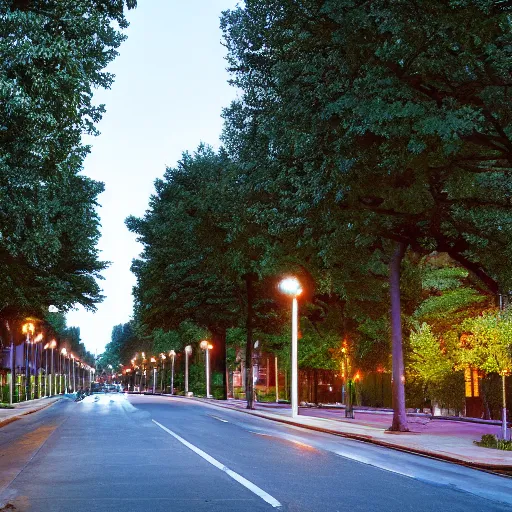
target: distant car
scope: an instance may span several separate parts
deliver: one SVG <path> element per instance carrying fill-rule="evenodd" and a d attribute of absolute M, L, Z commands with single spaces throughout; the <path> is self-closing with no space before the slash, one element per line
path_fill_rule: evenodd
<path fill-rule="evenodd" d="M 91 393 L 98 393 L 102 391 L 103 390 L 103 386 L 99 383 L 91 383 Z"/>

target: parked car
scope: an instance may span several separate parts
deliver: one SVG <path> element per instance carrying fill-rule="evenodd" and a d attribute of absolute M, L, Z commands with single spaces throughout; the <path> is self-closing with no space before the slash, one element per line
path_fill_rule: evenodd
<path fill-rule="evenodd" d="M 103 391 L 103 387 L 101 383 L 97 383 L 93 382 L 92 384 L 91 382 L 91 393 L 99 393 Z"/>

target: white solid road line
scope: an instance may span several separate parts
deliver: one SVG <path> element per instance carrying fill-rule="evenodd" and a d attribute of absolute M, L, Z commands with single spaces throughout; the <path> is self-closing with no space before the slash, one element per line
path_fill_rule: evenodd
<path fill-rule="evenodd" d="M 278 501 L 266 492 L 254 484 L 237 473 L 231 470 L 205 452 L 190 443 L 155 420 L 151 420 L 158 426 L 211 464 L 227 474 L 236 481 L 245 487 L 275 508 L 283 506 Z"/>
<path fill-rule="evenodd" d="M 229 421 L 214 415 L 209 415 L 211 414 L 207 415 L 219 421 L 226 423 L 230 422 Z"/>

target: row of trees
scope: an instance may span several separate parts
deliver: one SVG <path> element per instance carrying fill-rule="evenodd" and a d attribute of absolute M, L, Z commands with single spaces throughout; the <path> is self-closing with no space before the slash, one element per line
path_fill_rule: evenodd
<path fill-rule="evenodd" d="M 226 339 L 234 329 L 245 337 L 245 361 L 251 361 L 255 339 L 265 339 L 270 348 L 284 350 L 287 305 L 276 291 L 277 280 L 285 274 L 297 274 L 305 289 L 302 299 L 302 354 L 330 355 L 333 362 L 344 339 L 353 346 L 361 365 L 387 367 L 391 351 L 394 417 L 391 430 L 407 430 L 404 385 L 403 329 L 421 334 L 421 321 L 428 321 L 436 332 L 455 331 L 463 318 L 495 306 L 498 297 L 512 290 L 511 250 L 512 139 L 510 89 L 511 43 L 510 4 L 494 0 L 424 1 L 408 3 L 295 0 L 247 0 L 244 6 L 224 13 L 221 22 L 233 84 L 239 89 L 239 98 L 224 110 L 223 147 L 217 152 L 202 144 L 194 154 L 187 154 L 157 182 L 145 217 L 127 219 L 128 229 L 137 234 L 145 249 L 132 267 L 138 281 L 135 290 L 135 317 L 143 335 L 151 338 L 154 329 L 175 332 L 185 320 L 208 329 L 219 352 L 219 372 L 225 376 Z M 252 378 L 246 384 L 248 407 L 252 407 Z M 412 340 L 417 354 L 428 348 Z M 407 361 L 419 368 L 421 357 Z"/>
<path fill-rule="evenodd" d="M 82 175 L 83 162 L 90 149 L 82 141 L 83 134 L 97 134 L 95 126 L 102 116 L 105 106 L 93 104 L 93 90 L 100 87 L 109 88 L 114 77 L 104 69 L 117 56 L 117 49 L 125 37 L 121 32 L 127 25 L 124 13 L 125 7 L 134 8 L 136 1 L 100 0 L 0 0 L 0 298 L 0 321 L 13 334 L 1 340 L 3 344 L 21 340 L 21 333 L 17 327 L 27 316 L 47 320 L 49 306 L 54 306 L 64 313 L 78 303 L 91 311 L 103 298 L 97 281 L 107 263 L 100 260 L 96 244 L 99 237 L 98 196 L 103 190 L 103 184 Z"/>

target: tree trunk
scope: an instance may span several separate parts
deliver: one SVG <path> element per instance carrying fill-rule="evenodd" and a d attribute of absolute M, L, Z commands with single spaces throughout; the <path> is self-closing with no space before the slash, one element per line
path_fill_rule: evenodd
<path fill-rule="evenodd" d="M 246 355 L 245 359 L 246 367 L 246 378 L 245 389 L 247 404 L 247 409 L 254 409 L 254 399 L 253 376 L 253 367 L 252 363 L 253 357 L 253 310 L 254 292 L 253 283 L 255 279 L 255 276 L 251 274 L 245 274 L 244 279 L 246 284 L 247 298 L 247 307 L 246 330 L 247 335 L 246 342 Z"/>
<path fill-rule="evenodd" d="M 397 243 L 396 247 L 390 262 L 390 288 L 391 310 L 392 357 L 392 396 L 393 418 L 392 424 L 389 430 L 393 431 L 408 432 L 405 404 L 405 394 L 404 383 L 405 379 L 404 370 L 402 338 L 400 294 L 400 269 L 406 248 L 404 243 Z"/>

